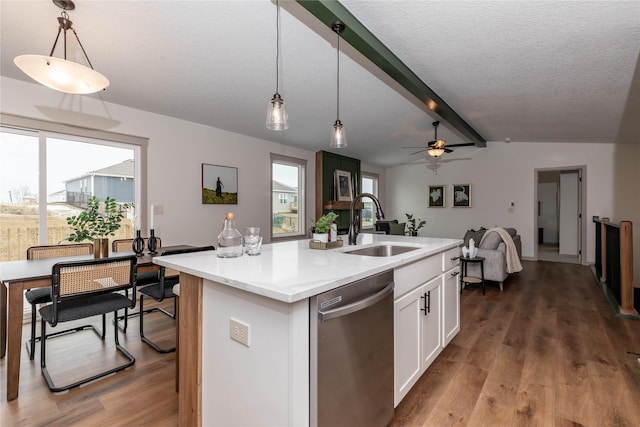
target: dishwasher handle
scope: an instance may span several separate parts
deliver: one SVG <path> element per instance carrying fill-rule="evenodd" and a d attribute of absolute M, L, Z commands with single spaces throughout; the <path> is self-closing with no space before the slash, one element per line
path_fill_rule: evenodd
<path fill-rule="evenodd" d="M 371 306 L 382 300 L 388 295 L 393 292 L 395 282 L 391 281 L 380 291 L 370 296 L 360 300 L 335 309 L 325 311 L 319 310 L 319 320 L 324 321 L 339 317 L 344 316 Z"/>

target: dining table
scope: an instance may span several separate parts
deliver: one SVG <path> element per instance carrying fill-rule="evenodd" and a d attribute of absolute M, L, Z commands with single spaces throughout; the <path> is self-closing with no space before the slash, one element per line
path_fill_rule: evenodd
<path fill-rule="evenodd" d="M 24 291 L 30 289 L 51 286 L 52 270 L 53 265 L 59 262 L 66 262 L 92 259 L 94 255 L 87 255 L 31 260 L 21 260 L 0 262 L 0 358 L 7 358 L 6 391 L 6 400 L 10 401 L 18 398 L 22 342 L 22 333 L 24 314 Z M 157 253 L 152 254 L 148 252 L 136 257 L 137 273 L 157 270 L 161 267 L 153 263 L 152 257 L 162 255 L 163 251 L 189 248 L 188 244 L 161 247 Z M 118 257 L 135 255 L 133 251 L 110 252 L 109 257 Z"/>

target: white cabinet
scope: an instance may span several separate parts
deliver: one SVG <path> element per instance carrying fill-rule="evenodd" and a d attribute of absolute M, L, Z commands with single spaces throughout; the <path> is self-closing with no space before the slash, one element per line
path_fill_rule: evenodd
<path fill-rule="evenodd" d="M 443 324 L 443 348 L 453 339 L 460 329 L 460 272 L 459 268 L 460 260 L 460 248 L 456 247 L 443 252 L 442 279 L 442 292 L 443 300 L 442 304 Z"/>
<path fill-rule="evenodd" d="M 441 278 L 439 276 L 396 300 L 394 304 L 395 340 L 394 344 L 395 362 L 395 383 L 394 404 L 397 405 L 442 350 L 441 305 Z"/>
<path fill-rule="evenodd" d="M 458 280 L 459 276 L 458 257 L 459 247 L 442 253 L 437 254 L 398 268 L 394 272 L 395 289 L 394 312 L 394 374 L 395 378 L 394 395 L 394 406 L 398 405 L 403 398 L 449 342 L 456 335 L 460 328 L 459 308 L 460 300 Z"/>
<path fill-rule="evenodd" d="M 443 349 L 453 339 L 460 329 L 460 286 L 459 282 L 460 276 L 458 267 L 444 273 L 442 277 L 442 288 L 443 302 L 442 306 L 443 314 Z"/>
<path fill-rule="evenodd" d="M 422 374 L 421 333 L 421 302 L 422 288 L 419 287 L 394 302 L 394 408 L 398 404 Z"/>
<path fill-rule="evenodd" d="M 442 333 L 442 309 L 441 304 L 442 298 L 441 293 L 442 289 L 440 276 L 423 285 L 422 289 L 420 314 L 422 331 L 421 336 L 422 371 L 424 372 L 441 352 L 443 348 Z"/>

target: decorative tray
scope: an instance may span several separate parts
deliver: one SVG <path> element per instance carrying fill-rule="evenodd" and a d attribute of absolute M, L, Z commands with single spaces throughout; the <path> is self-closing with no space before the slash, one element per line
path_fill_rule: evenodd
<path fill-rule="evenodd" d="M 322 242 L 318 240 L 313 240 L 313 239 L 309 241 L 309 248 L 312 249 L 319 249 L 323 250 L 336 248 L 344 246 L 343 245 L 343 241 L 340 237 L 336 241 L 330 242 Z"/>

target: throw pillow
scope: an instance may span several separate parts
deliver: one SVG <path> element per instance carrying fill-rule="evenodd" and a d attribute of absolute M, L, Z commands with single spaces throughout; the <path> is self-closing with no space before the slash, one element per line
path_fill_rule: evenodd
<path fill-rule="evenodd" d="M 512 238 L 516 236 L 517 232 L 515 228 L 504 228 L 507 232 Z"/>
<path fill-rule="evenodd" d="M 490 232 L 490 233 L 486 235 L 486 236 L 482 242 L 479 246 L 480 248 L 485 249 L 495 250 L 502 241 L 502 239 L 498 233 L 494 232 Z"/>
<path fill-rule="evenodd" d="M 392 235 L 404 235 L 405 233 L 405 223 L 401 223 L 397 224 L 393 223 L 389 223 L 389 234 Z"/>
<path fill-rule="evenodd" d="M 469 240 L 473 237 L 476 247 L 480 247 L 479 246 L 480 241 L 487 230 L 486 228 L 482 227 L 481 228 L 477 230 L 478 231 L 472 229 L 467 231 L 465 234 L 464 239 L 464 246 L 467 247 L 469 246 Z"/>
<path fill-rule="evenodd" d="M 396 223 L 397 225 L 398 221 L 396 220 L 379 220 L 375 223 L 375 227 L 376 231 L 380 231 L 390 235 L 389 230 L 390 232 L 389 225 L 391 223 Z"/>

